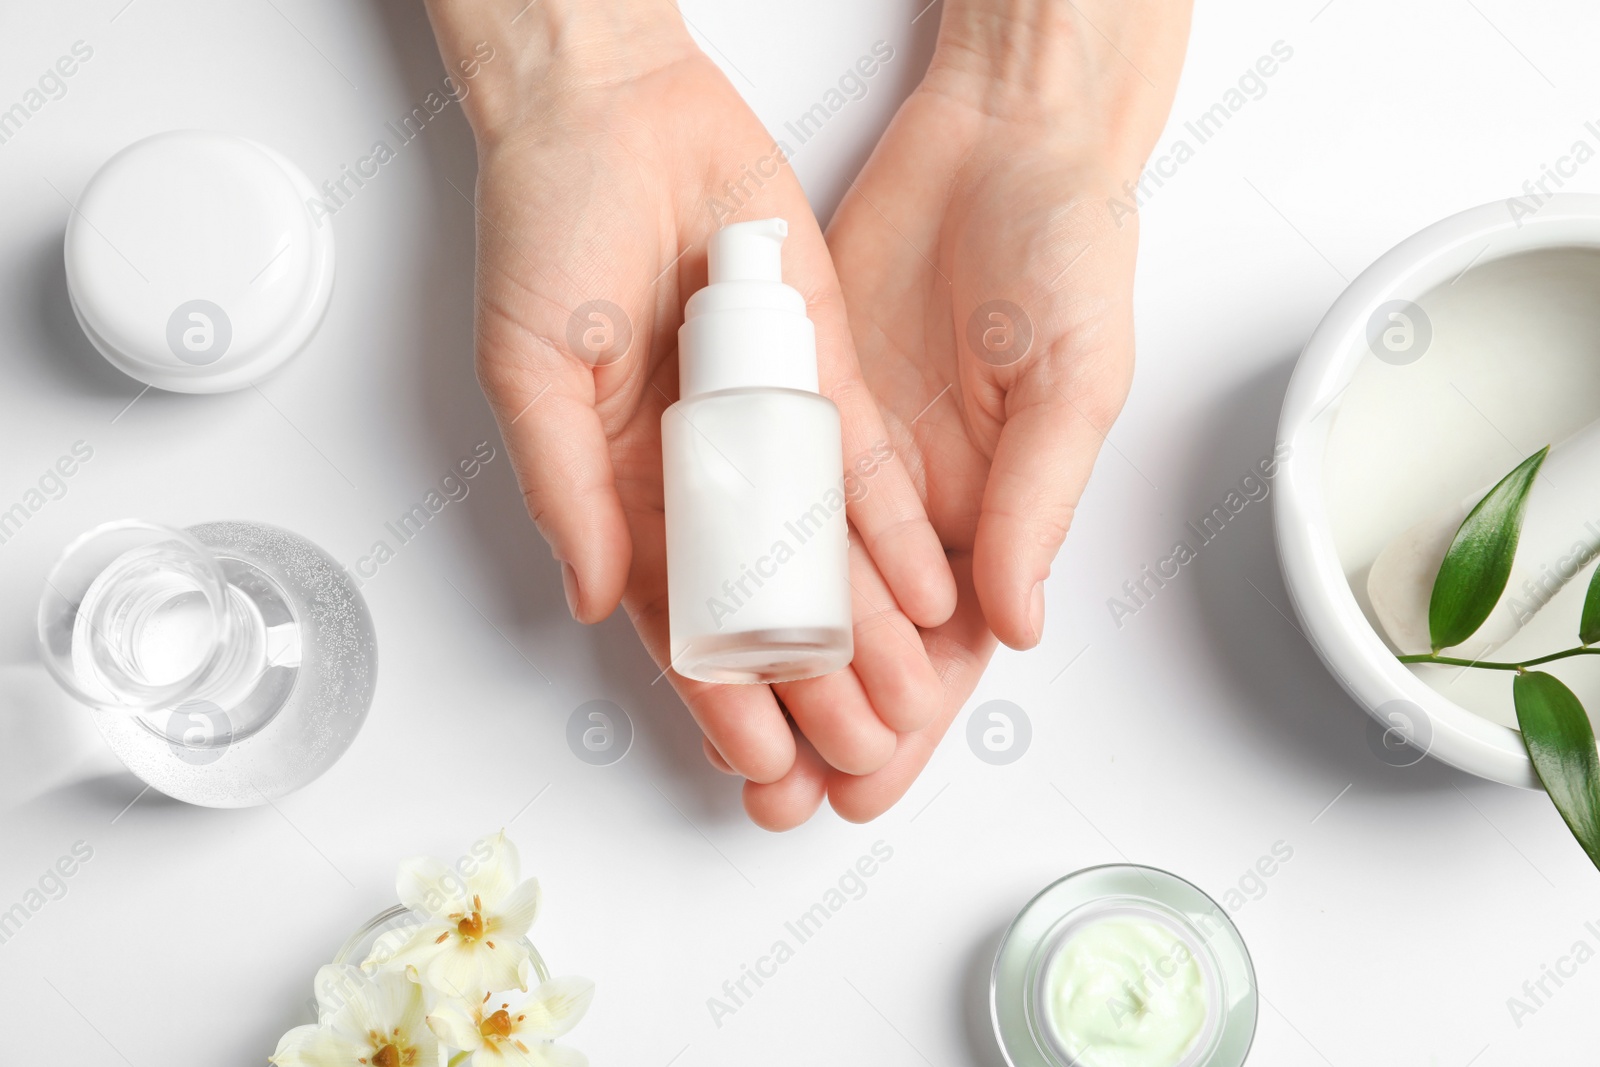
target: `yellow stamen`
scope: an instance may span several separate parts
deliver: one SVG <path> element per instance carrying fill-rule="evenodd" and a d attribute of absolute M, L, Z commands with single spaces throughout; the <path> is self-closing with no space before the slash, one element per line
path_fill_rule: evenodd
<path fill-rule="evenodd" d="M 512 1022 L 507 1011 L 503 1009 L 495 1012 L 484 1018 L 480 1026 L 480 1033 L 487 1039 L 495 1039 L 502 1040 L 509 1037 L 512 1031 Z"/>

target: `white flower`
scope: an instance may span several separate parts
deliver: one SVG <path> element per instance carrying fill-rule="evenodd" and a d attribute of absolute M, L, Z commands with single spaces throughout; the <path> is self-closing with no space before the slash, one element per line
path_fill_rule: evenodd
<path fill-rule="evenodd" d="M 421 988 L 398 971 L 371 976 L 354 967 L 327 965 L 320 969 L 315 982 L 322 1021 L 290 1029 L 281 1039 L 269 1063 L 282 1067 L 440 1067 L 438 1039 L 424 1023 L 425 1011 Z"/>
<path fill-rule="evenodd" d="M 594 983 L 579 977 L 559 977 L 540 984 L 515 1008 L 505 1001 L 495 1010 L 487 996 L 477 1005 L 458 1000 L 444 1001 L 427 1015 L 427 1024 L 446 1045 L 469 1052 L 471 1067 L 586 1067 L 587 1061 L 581 1052 L 552 1042 L 570 1030 L 582 1017 L 593 997 Z"/>
<path fill-rule="evenodd" d="M 522 987 L 521 970 L 529 952 L 523 941 L 537 913 L 540 889 L 536 880 L 519 881 L 520 861 L 515 847 L 502 832 L 475 845 L 465 874 L 429 857 L 403 861 L 396 880 L 399 902 L 428 918 L 418 926 L 408 929 L 406 939 L 389 955 L 392 941 L 384 941 L 362 966 L 401 966 L 439 994 L 474 1002 L 490 991 Z"/>

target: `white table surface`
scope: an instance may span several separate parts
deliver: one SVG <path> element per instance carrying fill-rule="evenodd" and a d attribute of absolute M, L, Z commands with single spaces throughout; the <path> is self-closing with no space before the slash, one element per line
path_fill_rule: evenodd
<path fill-rule="evenodd" d="M 302 531 L 349 565 L 481 440 L 498 440 L 469 363 L 473 155 L 466 123 L 450 109 L 336 215 L 339 276 L 331 312 L 310 350 L 256 391 L 197 398 L 141 391 L 92 352 L 67 308 L 61 250 L 67 203 L 112 150 L 164 128 L 221 127 L 273 144 L 319 181 L 363 155 L 444 76 L 418 4 L 343 0 L 109 0 L 11 4 L 0 17 L 0 108 L 81 39 L 94 56 L 0 151 L 0 506 L 8 506 L 80 438 L 95 456 L 0 552 L 0 910 L 20 900 L 79 841 L 93 856 L 0 950 L 0 1014 L 6 1063 L 259 1064 L 303 1013 L 312 972 L 355 925 L 393 900 L 394 865 L 409 854 L 455 857 L 475 837 L 505 825 L 547 894 L 535 937 L 554 966 L 598 981 L 593 1011 L 570 1039 L 598 1064 L 997 1064 L 983 998 L 996 937 L 1028 896 L 1067 871 L 1124 858 L 1172 869 L 1220 898 L 1280 842 L 1293 854 L 1234 915 L 1253 953 L 1264 997 L 1253 1064 L 1570 1064 L 1591 1048 L 1600 963 L 1589 963 L 1519 1026 L 1506 1001 L 1581 940 L 1600 948 L 1600 881 L 1542 796 L 1485 783 L 1434 764 L 1392 769 L 1369 751 L 1366 717 L 1338 690 L 1289 621 L 1265 504 L 1253 504 L 1140 614 L 1116 628 L 1105 603 L 1272 448 L 1278 404 L 1297 349 L 1348 277 L 1426 222 L 1514 191 L 1586 133 L 1600 85 L 1592 54 L 1600 13 L 1581 3 L 1205 0 L 1162 153 L 1279 39 L 1294 56 L 1144 207 L 1137 380 L 1048 586 L 1049 628 L 1036 652 L 999 654 L 951 735 L 902 804 L 870 826 L 848 825 L 826 810 L 800 831 L 774 837 L 744 821 L 735 784 L 704 764 L 697 734 L 620 616 L 587 630 L 568 621 L 555 565 L 522 510 L 504 454 L 364 588 L 379 629 L 383 674 L 364 734 L 330 774 L 274 807 L 216 812 L 143 796 L 33 660 L 31 618 L 44 570 L 67 539 L 93 524 L 134 514 L 174 524 L 251 517 Z M 685 4 L 695 29 L 773 130 L 802 112 L 880 38 L 897 57 L 795 160 L 820 212 L 827 214 L 930 53 L 937 8 L 912 24 L 924 0 L 697 1 Z M 720 1028 L 706 1005 L 878 841 L 894 856 Z M 632 751 L 609 767 L 582 764 L 564 742 L 568 715 L 591 698 L 616 701 L 637 727 Z M 997 698 L 1027 710 L 1032 748 L 1008 767 L 980 763 L 963 738 L 970 708 Z M 1568 186 L 1600 190 L 1600 162 Z"/>

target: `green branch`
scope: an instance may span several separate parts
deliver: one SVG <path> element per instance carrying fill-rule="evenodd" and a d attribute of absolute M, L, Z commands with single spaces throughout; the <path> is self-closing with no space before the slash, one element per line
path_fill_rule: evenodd
<path fill-rule="evenodd" d="M 1554 661 L 1575 656 L 1600 654 L 1600 648 L 1581 646 L 1518 662 L 1506 662 L 1465 659 L 1438 655 L 1433 653 L 1404 655 L 1396 658 L 1403 663 L 1426 663 L 1495 670 L 1521 672 L 1528 668 Z"/>

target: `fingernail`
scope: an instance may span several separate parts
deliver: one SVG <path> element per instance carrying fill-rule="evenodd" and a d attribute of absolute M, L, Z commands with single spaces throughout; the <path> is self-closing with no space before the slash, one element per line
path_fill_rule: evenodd
<path fill-rule="evenodd" d="M 563 561 L 561 565 L 562 578 L 565 596 L 570 613 L 574 620 L 578 619 L 579 587 L 575 572 L 570 564 Z"/>
<path fill-rule="evenodd" d="M 1045 605 L 1043 585 L 1042 581 L 1033 586 L 1030 605 L 1030 620 L 1033 631 L 1034 640 L 1036 644 L 1042 637 L 1042 630 L 1044 621 Z"/>

